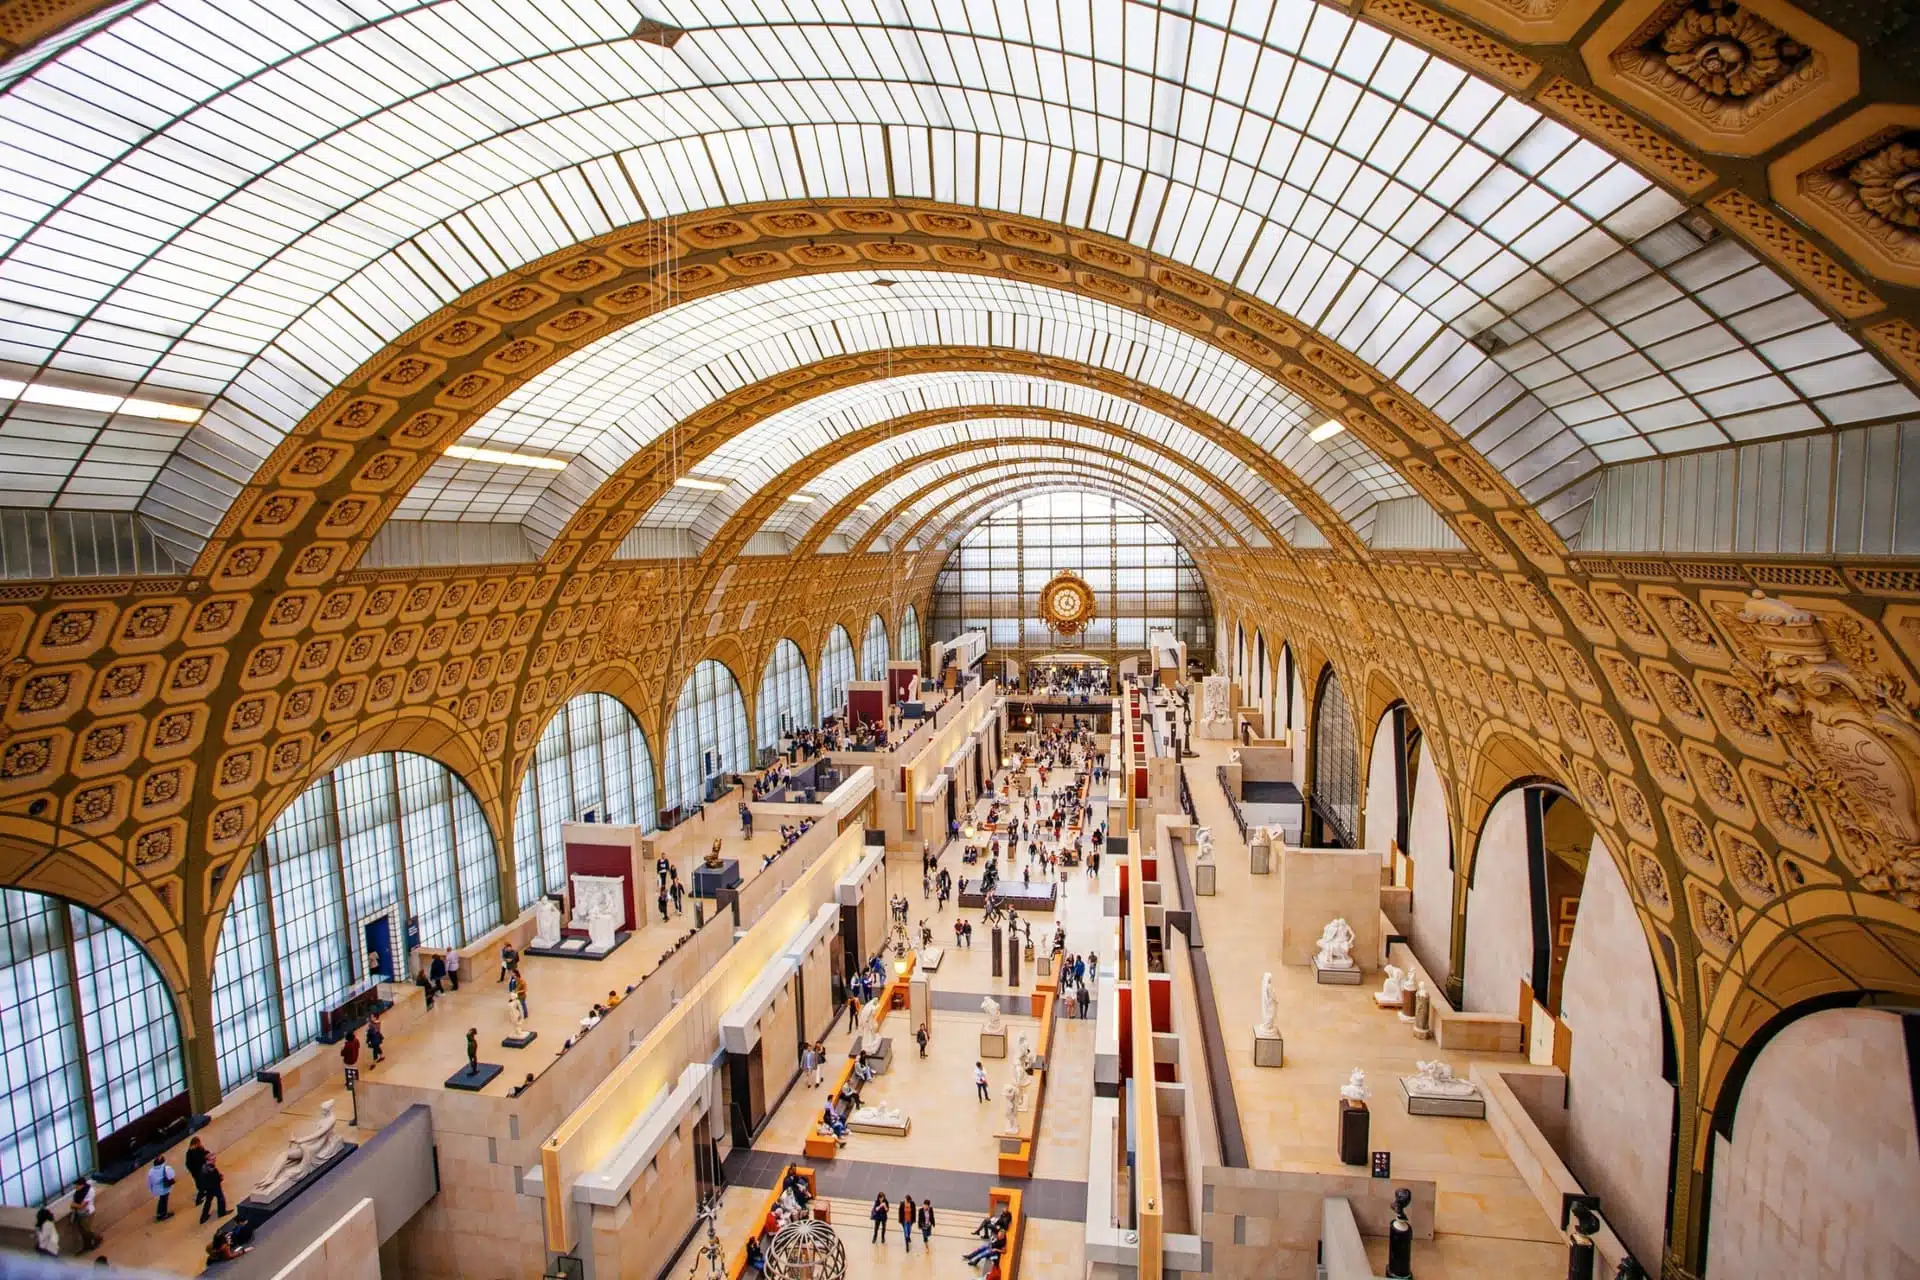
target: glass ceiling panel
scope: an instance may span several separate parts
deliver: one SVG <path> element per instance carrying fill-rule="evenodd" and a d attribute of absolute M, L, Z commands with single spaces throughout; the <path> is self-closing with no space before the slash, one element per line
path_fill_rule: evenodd
<path fill-rule="evenodd" d="M 1045 475 L 1071 477 L 1102 475 L 1125 486 L 1123 490 L 1133 501 L 1185 514 L 1177 520 L 1197 546 L 1235 546 L 1243 540 L 1222 518 L 1218 491 L 1198 490 L 1196 500 L 1156 479 L 1156 474 L 1136 464 L 1089 458 L 1080 451 L 1050 446 L 1017 444 L 925 464 L 891 481 L 875 494 L 871 509 L 849 513 L 834 530 L 852 546 L 878 527 L 885 514 L 901 503 L 908 504 L 879 531 L 890 540 L 902 537 L 925 516 L 957 502 L 966 501 L 1003 473 L 1016 481 Z M 1248 533 L 1244 540 L 1253 545 L 1265 545 L 1257 534 Z M 988 463 L 997 464 L 993 470 L 977 469 Z"/>
<path fill-rule="evenodd" d="M 903 550 L 924 549 L 925 539 L 939 533 L 938 548 L 951 548 L 994 511 L 1012 503 L 1056 493 L 1098 493 L 1144 510 L 1175 532 L 1182 545 L 1192 550 L 1217 545 L 1190 510 L 1175 506 L 1165 498 L 1147 493 L 1118 477 L 1081 470 L 1066 472 L 1051 469 L 989 476 L 979 481 L 962 480 L 941 484 L 919 504 L 913 517 L 893 522 L 876 541 L 876 546 L 905 536 L 930 510 L 940 513 L 920 527 Z M 860 535 L 843 532 L 849 550 Z"/>
<path fill-rule="evenodd" d="M 118 421 L 87 411 L 53 424 L 0 402 L 0 502 L 77 505 L 131 501 L 189 545 L 204 537 L 277 440 L 361 361 L 462 291 L 548 252 L 636 220 L 749 201 L 899 194 L 1026 214 L 1123 237 L 1229 281 L 1352 347 L 1445 416 L 1565 529 L 1575 525 L 1600 463 L 1888 418 L 1920 408 L 1882 365 L 1732 240 L 1703 245 L 1673 223 L 1680 207 L 1627 166 L 1496 88 L 1364 23 L 1306 0 L 1249 0 L 1187 16 L 1123 0 L 991 5 L 905 0 L 880 12 L 852 3 L 530 0 L 339 5 L 327 0 L 155 0 L 116 8 L 29 55 L 0 79 L 0 158 L 10 177 L 0 216 L 0 377 L 46 377 L 211 407 L 203 421 L 133 458 L 121 453 Z M 642 16 L 687 29 L 671 49 L 631 38 Z M 478 497 L 475 515 L 514 519 L 520 499 Z M 1487 331 L 1507 346 L 1491 359 L 1467 340 Z M 479 471 L 452 478 L 480 495 L 498 492 Z"/>
<path fill-rule="evenodd" d="M 1364 535 L 1373 502 L 1414 492 L 1394 472 L 1375 464 L 1367 481 L 1306 435 L 1318 419 L 1306 402 L 1262 370 L 1155 319 L 1066 291 L 1022 281 L 930 271 L 897 272 L 883 288 L 864 270 L 765 282 L 686 303 L 609 335 L 535 377 L 492 410 L 461 439 L 464 445 L 571 458 L 566 471 L 500 478 L 516 487 L 511 498 L 475 484 L 472 465 L 443 459 L 425 474 L 398 509 L 401 517 L 460 520 L 487 511 L 491 518 L 524 520 L 542 541 L 550 540 L 584 500 L 625 460 L 717 397 L 788 369 L 845 353 L 922 346 L 1010 347 L 1066 357 L 1156 388 L 1233 426 L 1293 471 Z M 758 483 L 850 427 L 884 420 L 889 379 L 788 409 L 684 470 L 698 476 Z M 679 488 L 660 500 L 646 518 L 651 525 L 698 528 L 709 537 L 725 515 L 698 524 L 714 494 Z M 988 390 L 1012 378 L 1026 388 L 1048 380 L 985 371 L 948 377 L 946 403 L 988 403 Z M 1147 412 L 1089 392 L 1079 401 L 1122 423 Z M 1064 387 L 1040 403 L 1072 402 Z M 1173 424 L 1152 413 L 1164 440 Z M 934 404 L 908 397 L 903 408 Z"/>

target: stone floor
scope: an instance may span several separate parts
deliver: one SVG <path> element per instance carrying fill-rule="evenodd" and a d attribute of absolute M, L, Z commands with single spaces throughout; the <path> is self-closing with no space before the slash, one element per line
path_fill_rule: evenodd
<path fill-rule="evenodd" d="M 1336 1157 L 1335 1136 L 1337 1092 L 1356 1066 L 1366 1071 L 1371 1097 L 1371 1149 L 1392 1151 L 1394 1175 L 1430 1179 L 1437 1183 L 1436 1240 L 1422 1251 L 1416 1270 L 1423 1280 L 1459 1280 L 1463 1277 L 1559 1277 L 1565 1274 L 1564 1242 L 1485 1121 L 1405 1115 L 1397 1077 L 1414 1073 L 1416 1060 L 1441 1056 L 1433 1042 L 1415 1039 L 1411 1027 L 1373 1005 L 1380 975 L 1357 987 L 1316 984 L 1310 967 L 1281 965 L 1279 958 L 1280 875 L 1254 876 L 1215 773 L 1232 743 L 1195 740 L 1196 759 L 1185 765 L 1199 820 L 1214 830 L 1217 893 L 1195 902 L 1213 976 L 1225 1047 L 1251 1165 L 1260 1169 L 1351 1173 Z M 1252 1063 L 1252 1027 L 1259 1019 L 1260 978 L 1272 971 L 1285 1047 L 1284 1068 L 1257 1068 Z M 1517 1056 L 1448 1051 L 1444 1057 L 1462 1077 L 1475 1057 L 1513 1061 Z"/>

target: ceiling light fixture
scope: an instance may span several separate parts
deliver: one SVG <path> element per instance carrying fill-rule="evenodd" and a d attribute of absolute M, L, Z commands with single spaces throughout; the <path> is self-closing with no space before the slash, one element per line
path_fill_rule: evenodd
<path fill-rule="evenodd" d="M 191 425 L 198 422 L 203 414 L 202 408 L 136 397 L 129 397 L 42 383 L 29 383 L 12 379 L 0 379 L 0 398 L 35 404 L 94 411 L 109 414 L 122 414 Z"/>
<path fill-rule="evenodd" d="M 470 461 L 519 466 L 544 470 L 564 470 L 568 464 L 567 460 L 486 448 L 479 448 L 460 445 L 449 445 L 445 451 L 449 457 Z"/>
<path fill-rule="evenodd" d="M 785 501 L 792 503 L 812 503 L 817 501 L 817 496 L 812 494 L 804 493 L 795 493 L 786 496 Z"/>
<path fill-rule="evenodd" d="M 1323 442 L 1345 430 L 1344 424 L 1336 419 L 1330 419 L 1309 432 L 1308 438 L 1315 443 Z"/>
<path fill-rule="evenodd" d="M 720 492 L 730 488 L 730 482 L 691 476 L 682 476 L 674 479 L 672 483 L 675 487 L 710 492 Z"/>

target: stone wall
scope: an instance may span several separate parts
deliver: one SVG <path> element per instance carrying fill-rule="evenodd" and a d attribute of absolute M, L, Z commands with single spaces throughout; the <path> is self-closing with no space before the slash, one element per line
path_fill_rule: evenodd
<path fill-rule="evenodd" d="M 1715 1135 L 1706 1280 L 1767 1276 L 1844 1276 L 1851 1280 L 1893 1280 L 1920 1275 L 1920 1238 L 1912 1227 L 1911 1207 L 1920 1197 L 1920 1166 L 1909 1064 L 1899 1016 L 1878 1010 L 1846 1009 L 1815 1012 L 1788 1025 L 1759 1052 L 1740 1094 L 1731 1141 Z"/>
<path fill-rule="evenodd" d="M 1420 751 L 1409 826 L 1409 856 L 1414 866 L 1410 943 L 1416 957 L 1435 981 L 1443 985 L 1451 973 L 1454 879 L 1452 864 L 1452 840 L 1445 788 L 1433 764 L 1431 751 Z"/>
<path fill-rule="evenodd" d="M 1380 717 L 1374 729 L 1371 747 L 1367 757 L 1368 769 L 1363 804 L 1361 842 L 1364 847 L 1385 849 L 1397 836 L 1397 790 L 1393 748 L 1392 715 L 1389 711 Z"/>
<path fill-rule="evenodd" d="M 1463 1011 L 1509 1014 L 1515 1013 L 1519 984 L 1530 979 L 1533 930 L 1529 891 L 1524 795 L 1517 788 L 1504 794 L 1493 806 L 1485 821 L 1474 863 L 1473 882 L 1467 898 Z"/>
<path fill-rule="evenodd" d="M 1657 1271 L 1664 1246 L 1674 1089 L 1662 1077 L 1662 1016 L 1657 979 L 1646 937 L 1618 869 L 1601 841 L 1595 840 L 1583 890 L 1561 996 L 1563 1019 L 1572 1030 L 1572 1054 L 1567 1092 L 1566 1162 L 1586 1189 L 1602 1196 L 1604 1216 L 1637 1259 L 1651 1271 Z"/>

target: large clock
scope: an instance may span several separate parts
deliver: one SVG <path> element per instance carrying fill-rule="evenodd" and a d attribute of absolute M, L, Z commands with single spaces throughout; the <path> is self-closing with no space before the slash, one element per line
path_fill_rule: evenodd
<path fill-rule="evenodd" d="M 1093 591 L 1083 579 L 1071 573 L 1063 572 L 1050 579 L 1040 594 L 1041 619 L 1053 630 L 1063 635 L 1077 634 L 1090 623 L 1096 613 L 1096 601 Z"/>

